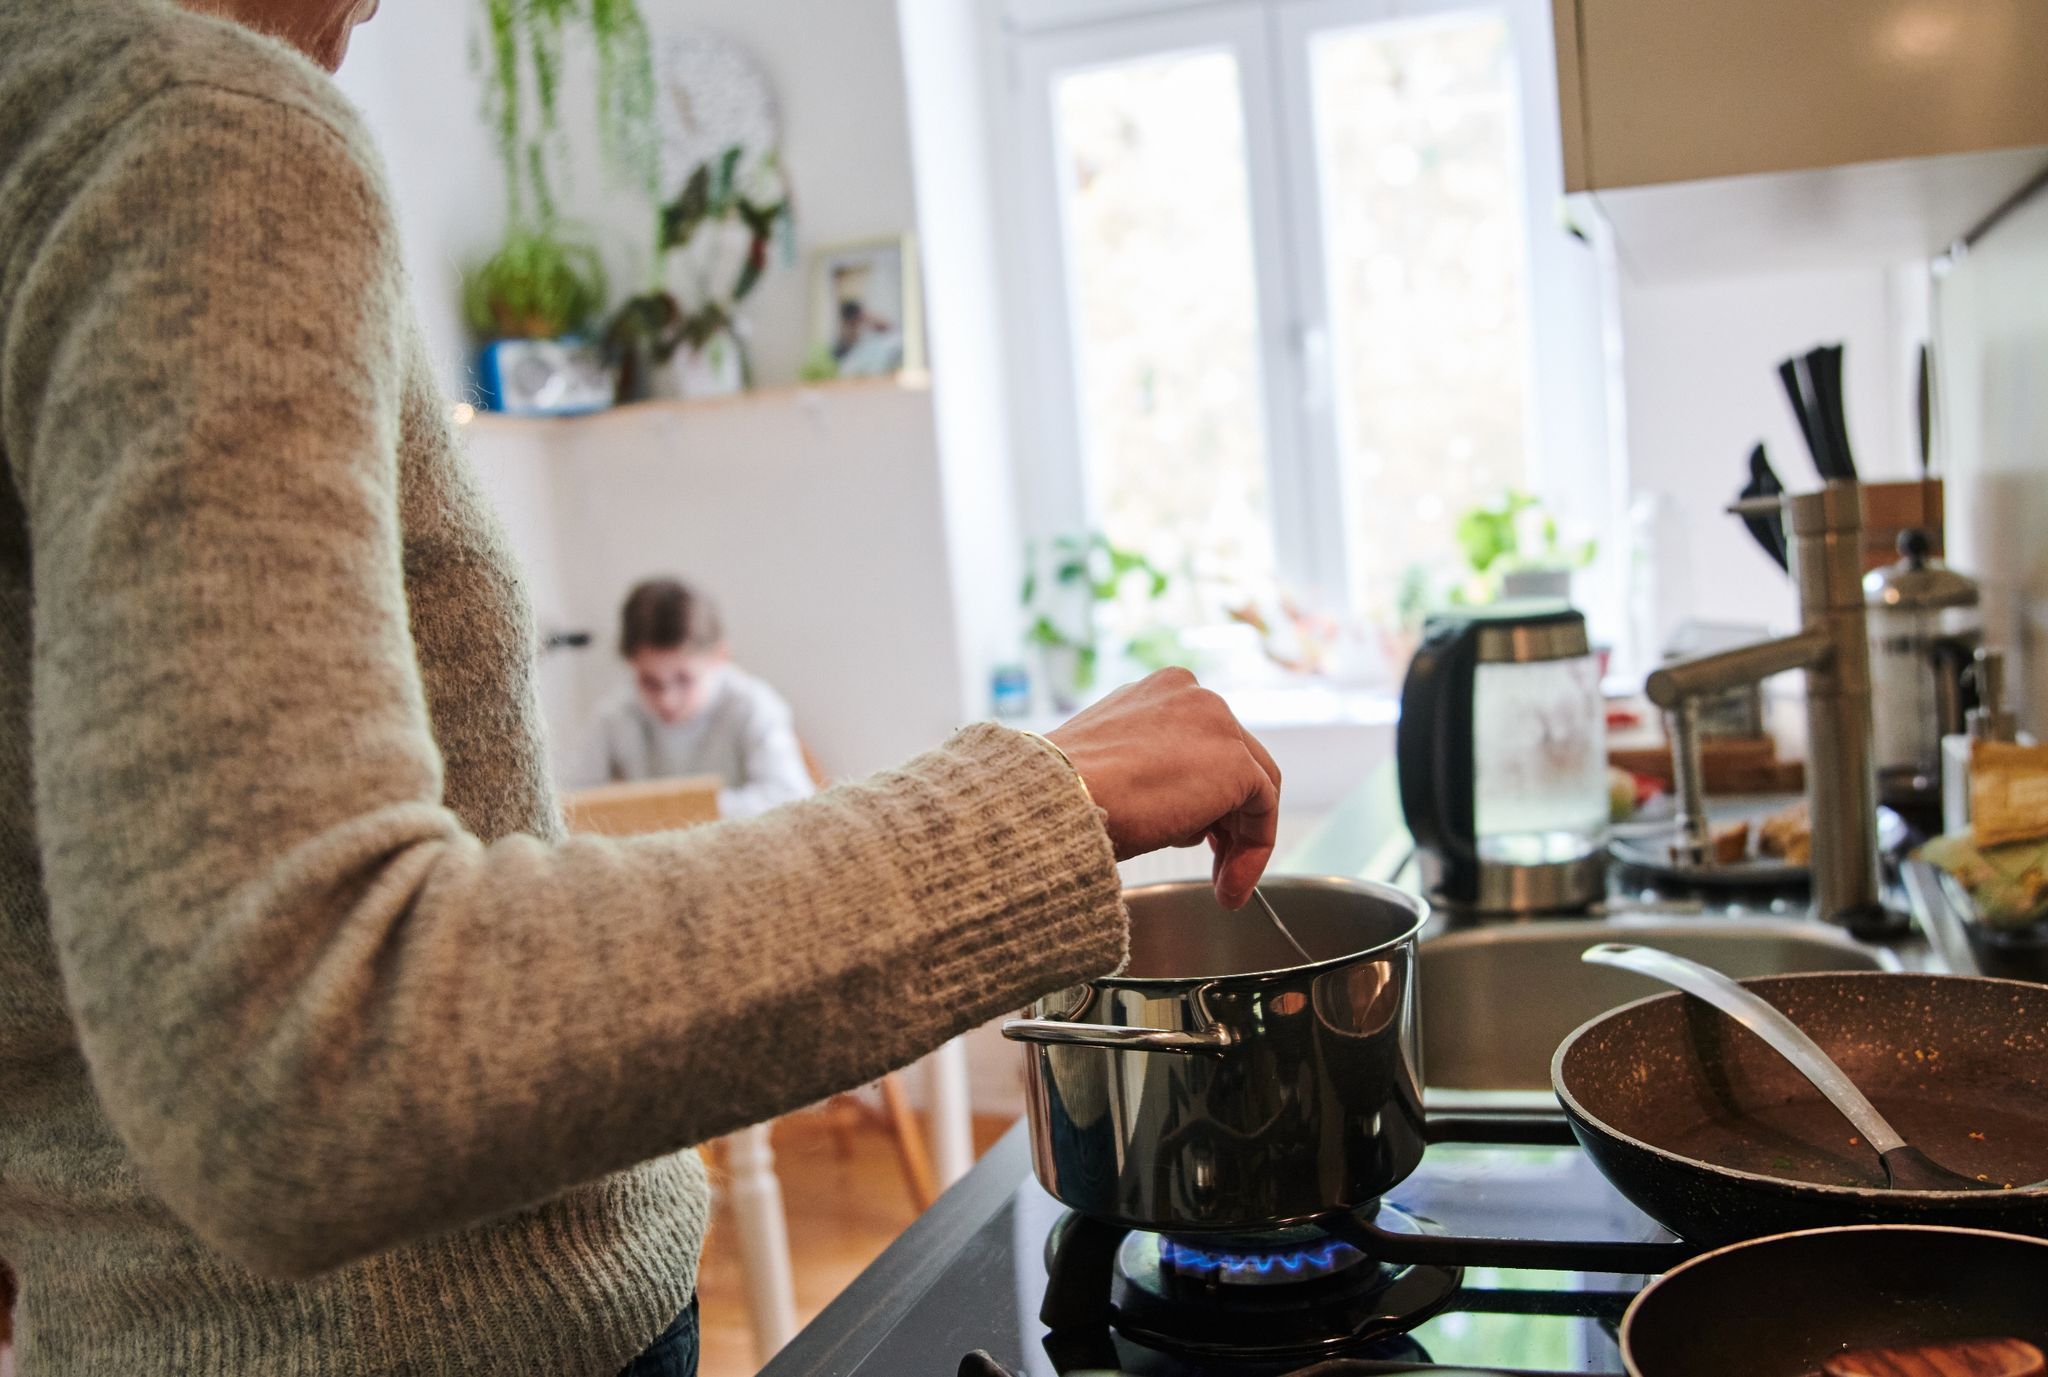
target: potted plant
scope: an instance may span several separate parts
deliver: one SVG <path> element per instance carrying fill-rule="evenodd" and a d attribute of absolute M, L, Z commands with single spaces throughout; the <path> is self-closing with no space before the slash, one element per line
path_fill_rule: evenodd
<path fill-rule="evenodd" d="M 609 402 L 614 388 L 601 353 L 583 334 L 602 309 L 606 282 L 601 262 L 590 244 L 565 235 L 557 224 L 514 226 L 493 256 L 463 275 L 465 321 L 480 343 L 478 361 L 480 389 L 487 408 L 527 414 L 572 414 L 601 408 Z"/>
<path fill-rule="evenodd" d="M 726 394 L 751 385 L 752 376 L 739 309 L 765 275 L 774 239 L 788 233 L 792 206 L 775 157 L 771 154 L 742 169 L 744 150 L 736 146 L 694 169 L 677 198 L 662 208 L 659 221 L 659 285 L 621 305 L 606 330 L 607 349 L 619 371 L 618 400 L 625 402 L 653 394 L 662 366 L 677 362 L 673 390 L 681 396 Z"/>
<path fill-rule="evenodd" d="M 1072 712 L 1096 685 L 1101 674 L 1103 611 L 1112 604 L 1127 603 L 1136 630 L 1119 641 L 1114 649 L 1133 664 L 1149 671 L 1184 661 L 1185 651 L 1177 632 L 1158 618 L 1156 606 L 1172 586 L 1169 576 L 1142 553 L 1113 544 L 1101 531 L 1082 535 L 1061 536 L 1049 541 L 1050 569 L 1043 568 L 1036 545 L 1028 545 L 1021 602 L 1030 619 L 1025 639 L 1039 654 L 1049 698 L 1057 711 Z"/>
<path fill-rule="evenodd" d="M 1571 573 L 1590 566 L 1597 553 L 1597 543 L 1591 539 L 1568 547 L 1561 539 L 1558 523 L 1533 495 L 1509 490 L 1498 503 L 1473 507 L 1460 516 L 1455 535 L 1471 572 L 1451 593 L 1453 603 L 1488 603 L 1503 597 L 1539 596 L 1569 599 Z"/>
<path fill-rule="evenodd" d="M 564 236 L 556 225 L 512 228 L 498 252 L 463 276 L 464 314 L 470 329 L 483 341 L 552 339 L 581 333 L 603 307 L 606 281 L 598 255 L 589 244 Z"/>

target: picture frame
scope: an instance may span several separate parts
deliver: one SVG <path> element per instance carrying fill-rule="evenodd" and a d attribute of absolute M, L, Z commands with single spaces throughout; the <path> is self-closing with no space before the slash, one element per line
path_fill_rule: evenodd
<path fill-rule="evenodd" d="M 813 252 L 811 280 L 811 335 L 805 370 L 806 379 L 885 377 L 926 369 L 920 275 L 915 236 L 907 234 L 831 245 Z"/>

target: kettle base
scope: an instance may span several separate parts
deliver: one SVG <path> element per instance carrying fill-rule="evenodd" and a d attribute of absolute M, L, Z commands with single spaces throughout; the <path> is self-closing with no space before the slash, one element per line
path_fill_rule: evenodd
<path fill-rule="evenodd" d="M 1419 857 L 1430 903 L 1476 916 L 1506 916 L 1569 915 L 1581 912 L 1607 896 L 1608 863 L 1604 848 L 1571 860 L 1534 864 L 1516 864 L 1483 859 L 1446 868 L 1426 851 Z"/>

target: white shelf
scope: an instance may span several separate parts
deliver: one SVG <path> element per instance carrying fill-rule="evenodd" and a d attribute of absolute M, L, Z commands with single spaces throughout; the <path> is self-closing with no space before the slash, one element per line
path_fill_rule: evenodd
<path fill-rule="evenodd" d="M 832 380 L 752 389 L 725 396 L 683 399 L 653 399 L 571 416 L 527 416 L 477 410 L 465 414 L 458 407 L 457 422 L 466 429 L 480 433 L 499 431 L 529 432 L 535 428 L 583 427 L 613 425 L 669 416 L 684 416 L 743 406 L 818 405 L 837 397 L 887 391 L 929 392 L 932 380 L 928 371 L 914 370 L 883 377 Z"/>

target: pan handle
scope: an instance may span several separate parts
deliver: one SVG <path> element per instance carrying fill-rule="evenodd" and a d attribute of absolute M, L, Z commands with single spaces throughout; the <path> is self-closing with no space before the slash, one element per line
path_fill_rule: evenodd
<path fill-rule="evenodd" d="M 1150 1051 L 1192 1055 L 1215 1055 L 1235 1045 L 1238 1036 L 1227 1028 L 1216 1024 L 1200 1030 L 1164 1030 L 1029 1018 L 1005 1020 L 1000 1031 L 1004 1037 L 1015 1041 L 1052 1045 L 1084 1046 L 1123 1051 Z"/>

